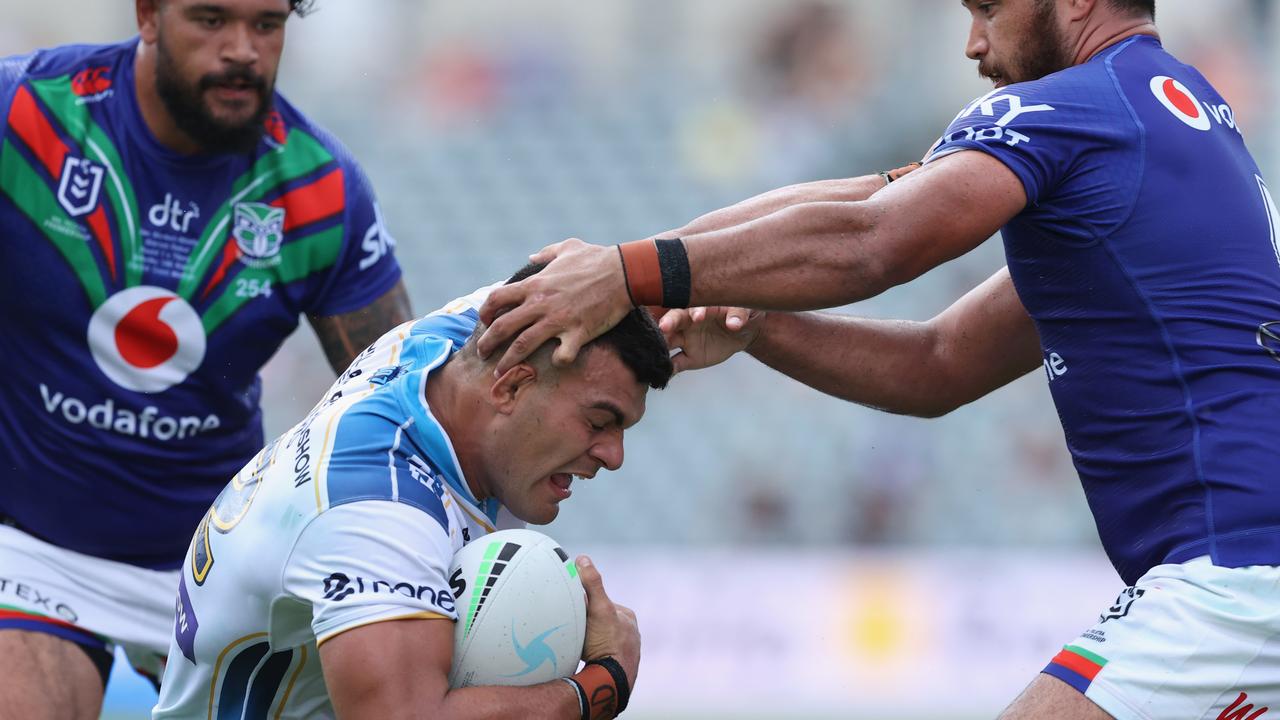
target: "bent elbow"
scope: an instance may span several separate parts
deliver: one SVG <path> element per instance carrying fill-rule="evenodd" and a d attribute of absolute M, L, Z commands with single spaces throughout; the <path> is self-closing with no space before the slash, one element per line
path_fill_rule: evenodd
<path fill-rule="evenodd" d="M 961 407 L 963 403 L 951 402 L 946 398 L 931 397 L 918 398 L 915 402 L 897 409 L 887 409 L 892 413 L 900 415 L 925 419 L 936 419 L 946 415 Z"/>

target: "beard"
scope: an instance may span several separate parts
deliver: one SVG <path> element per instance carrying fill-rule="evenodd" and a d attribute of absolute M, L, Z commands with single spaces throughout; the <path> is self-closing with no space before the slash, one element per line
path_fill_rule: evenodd
<path fill-rule="evenodd" d="M 188 83 L 180 76 L 175 60 L 161 37 L 157 44 L 156 83 L 157 93 L 179 129 L 209 153 L 226 153 L 249 152 L 256 147 L 264 132 L 264 122 L 271 109 L 270 99 L 273 92 L 273 83 L 246 67 L 233 67 L 223 72 L 204 75 L 194 84 Z M 246 86 L 254 90 L 257 96 L 257 110 L 248 119 L 235 123 L 217 119 L 204 99 L 204 93 L 210 89 L 225 86 Z"/>
<path fill-rule="evenodd" d="M 1074 62 L 1074 57 L 1068 46 L 1065 34 L 1057 20 L 1054 0 L 1039 0 L 1035 5 L 1034 14 L 1021 42 L 1000 66 L 985 60 L 979 63 L 978 74 L 1000 86 L 1036 80 L 1072 66 Z"/>

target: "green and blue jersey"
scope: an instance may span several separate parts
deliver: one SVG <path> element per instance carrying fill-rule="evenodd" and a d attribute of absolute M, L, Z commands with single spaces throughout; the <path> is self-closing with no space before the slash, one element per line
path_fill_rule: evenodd
<path fill-rule="evenodd" d="M 210 499 L 262 445 L 259 371 L 305 314 L 336 315 L 360 309 L 393 288 L 401 273 L 367 179 L 343 146 L 276 94 L 260 144 L 250 153 L 182 156 L 161 145 L 143 122 L 134 88 L 135 39 L 115 45 L 62 47 L 0 61 L 0 107 L 5 121 L 0 156 L 0 259 L 5 281 L 0 282 L 0 364 L 8 380 L 0 386 L 0 511 L 36 535 L 71 550 L 151 568 L 175 568 Z"/>

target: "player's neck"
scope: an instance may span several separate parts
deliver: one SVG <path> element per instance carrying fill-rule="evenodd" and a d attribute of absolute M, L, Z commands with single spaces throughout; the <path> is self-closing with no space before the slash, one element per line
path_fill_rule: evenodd
<path fill-rule="evenodd" d="M 1139 35 L 1146 35 L 1159 39 L 1159 33 L 1154 23 L 1144 18 L 1134 18 L 1130 19 L 1118 19 L 1087 28 L 1078 41 L 1074 64 L 1083 64 L 1100 52 L 1128 38 Z"/>
<path fill-rule="evenodd" d="M 134 69 L 135 95 L 144 122 L 148 129 L 160 144 L 180 154 L 189 155 L 201 152 L 201 146 L 179 128 L 167 109 L 159 94 L 156 84 L 156 76 L 157 48 L 139 40 L 135 58 Z"/>
<path fill-rule="evenodd" d="M 481 471 L 478 461 L 480 451 L 478 441 L 482 430 L 475 422 L 484 416 L 483 398 L 471 390 L 475 382 L 467 376 L 468 366 L 459 358 L 455 358 L 429 375 L 424 392 L 426 401 L 434 417 L 444 430 L 452 445 L 465 481 L 474 498 L 482 500 L 489 494 L 480 485 Z"/>

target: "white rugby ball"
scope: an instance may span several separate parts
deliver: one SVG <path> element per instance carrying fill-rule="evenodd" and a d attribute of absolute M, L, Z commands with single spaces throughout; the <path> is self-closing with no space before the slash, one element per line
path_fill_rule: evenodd
<path fill-rule="evenodd" d="M 538 532 L 523 528 L 493 532 L 466 545 L 455 555 L 449 575 L 458 614 L 450 682 L 452 688 L 488 685 L 533 685 L 575 673 L 584 647 L 586 619 L 585 594 L 574 563 L 554 540 Z"/>

